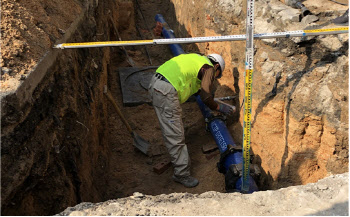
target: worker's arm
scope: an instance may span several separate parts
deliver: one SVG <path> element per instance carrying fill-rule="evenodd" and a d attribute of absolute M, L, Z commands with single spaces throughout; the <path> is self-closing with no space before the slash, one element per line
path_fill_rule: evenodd
<path fill-rule="evenodd" d="M 214 84 L 215 71 L 214 68 L 208 65 L 204 65 L 201 70 L 198 78 L 202 80 L 201 85 L 201 89 L 199 93 L 200 96 L 205 105 L 206 105 L 212 110 L 216 110 L 221 112 L 227 115 L 233 112 L 234 110 L 232 106 L 227 105 L 224 103 L 217 104 L 219 103 L 215 102 L 212 93 L 211 95 Z"/>
<path fill-rule="evenodd" d="M 211 93 L 213 87 L 215 74 L 214 68 L 210 66 L 205 65 L 201 70 L 201 89 L 199 93 L 200 96 L 205 105 L 209 107 L 212 110 L 219 110 L 219 104 L 215 102 L 213 97 Z"/>

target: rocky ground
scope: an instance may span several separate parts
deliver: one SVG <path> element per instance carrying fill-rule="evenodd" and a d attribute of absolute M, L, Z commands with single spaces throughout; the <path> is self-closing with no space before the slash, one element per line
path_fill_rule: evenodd
<path fill-rule="evenodd" d="M 231 193 L 222 193 L 210 191 L 200 194 L 180 193 L 164 194 L 156 196 L 150 196 L 135 192 L 133 196 L 115 200 L 111 200 L 101 203 L 82 203 L 74 207 L 70 207 L 58 215 L 69 216 L 131 216 L 148 215 L 153 216 L 157 215 L 190 216 L 305 216 L 349 216 L 349 203 L 348 199 L 349 187 L 349 173 L 343 173 L 345 174 L 333 175 L 313 183 L 302 186 L 296 186 L 280 189 L 276 191 L 265 191 L 255 192 L 251 194 Z"/>

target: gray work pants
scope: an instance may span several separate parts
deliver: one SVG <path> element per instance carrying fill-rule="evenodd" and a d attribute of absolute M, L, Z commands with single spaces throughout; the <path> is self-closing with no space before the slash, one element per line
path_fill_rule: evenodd
<path fill-rule="evenodd" d="M 190 176 L 190 161 L 186 144 L 185 143 L 184 129 L 181 116 L 182 111 L 178 97 L 177 91 L 175 89 L 171 84 L 165 81 L 161 80 L 154 75 L 151 80 L 149 88 L 149 92 L 152 102 L 154 108 L 158 118 L 162 132 L 164 141 L 169 153 L 171 156 L 171 161 L 174 167 L 174 174 L 177 176 Z"/>

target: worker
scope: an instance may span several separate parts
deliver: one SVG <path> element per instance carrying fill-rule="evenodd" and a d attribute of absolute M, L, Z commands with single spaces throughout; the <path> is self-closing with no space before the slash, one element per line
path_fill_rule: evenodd
<path fill-rule="evenodd" d="M 217 54 L 211 54 L 207 56 L 203 56 L 196 54 L 182 54 L 167 61 L 156 70 L 156 74 L 152 77 L 149 88 L 149 92 L 152 102 L 154 108 L 160 124 L 164 141 L 170 155 L 174 170 L 173 180 L 189 188 L 197 186 L 199 181 L 190 175 L 190 161 L 188 151 L 185 142 L 184 129 L 181 116 L 182 110 L 180 104 L 184 103 L 193 94 L 199 94 L 202 100 L 211 110 L 215 110 L 228 115 L 233 112 L 233 108 L 228 105 L 223 104 L 219 104 L 215 102 L 211 93 L 212 91 L 214 79 L 220 78 L 225 68 L 225 63 L 223 58 Z"/>

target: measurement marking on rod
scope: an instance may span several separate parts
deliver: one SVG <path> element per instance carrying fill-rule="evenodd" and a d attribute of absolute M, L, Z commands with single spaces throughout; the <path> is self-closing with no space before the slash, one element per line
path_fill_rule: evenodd
<path fill-rule="evenodd" d="M 133 46 L 140 45 L 163 44 L 171 44 L 194 43 L 199 43 L 219 41 L 242 41 L 247 40 L 246 35 L 229 35 L 227 36 L 216 36 L 202 37 L 184 38 L 164 39 L 144 40 L 122 41 L 115 41 L 93 42 L 67 43 L 59 44 L 54 46 L 54 48 L 59 48 L 63 49 L 68 48 L 83 48 L 96 47 L 119 46 Z M 349 27 L 343 27 L 341 28 L 320 29 L 308 30 L 303 30 L 284 32 L 267 33 L 253 34 L 251 35 L 256 39 L 283 38 L 284 37 L 288 38 L 291 37 L 299 37 L 319 35 L 338 34 L 348 33 Z"/>
<path fill-rule="evenodd" d="M 250 161 L 250 151 L 251 129 L 251 119 L 252 87 L 252 83 L 254 56 L 254 38 L 253 34 L 254 26 L 254 0 L 247 0 L 247 7 L 246 30 L 246 69 L 244 79 L 244 108 L 243 113 L 244 111 L 243 128 L 243 167 L 242 182 L 241 191 L 247 193 L 249 192 L 249 181 L 250 165 L 249 167 Z"/>

